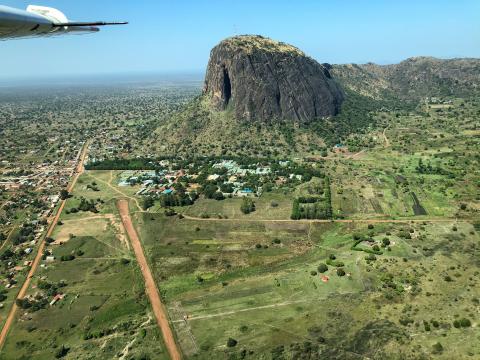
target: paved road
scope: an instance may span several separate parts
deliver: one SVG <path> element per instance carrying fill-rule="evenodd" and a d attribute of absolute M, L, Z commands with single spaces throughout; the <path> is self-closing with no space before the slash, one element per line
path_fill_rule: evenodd
<path fill-rule="evenodd" d="M 31 280 L 37 269 L 41 261 L 45 247 L 45 238 L 51 236 L 57 224 L 66 203 L 66 200 L 62 200 L 59 208 L 54 218 L 49 227 L 46 235 L 41 242 L 36 255 L 26 279 L 17 295 L 16 299 L 20 299 L 24 298 L 31 282 Z M 0 349 L 2 348 L 15 317 L 18 307 L 14 301 L 0 335 Z M 79 177 L 84 171 L 84 161 L 87 153 L 88 143 L 85 142 L 75 174 L 67 190 L 71 192 L 75 185 Z"/>
<path fill-rule="evenodd" d="M 151 305 L 159 327 L 162 333 L 165 344 L 172 360 L 180 360 L 181 356 L 168 320 L 166 309 L 162 302 L 152 274 L 145 256 L 143 250 L 139 237 L 135 229 L 130 216 L 129 209 L 128 200 L 119 200 L 117 204 L 123 224 L 129 237 L 142 273 L 145 281 L 146 292 L 150 300 Z"/>

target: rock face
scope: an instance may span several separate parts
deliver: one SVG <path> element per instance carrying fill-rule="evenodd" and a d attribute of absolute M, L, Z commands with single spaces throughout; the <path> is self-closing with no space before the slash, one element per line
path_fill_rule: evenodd
<path fill-rule="evenodd" d="M 307 56 L 295 47 L 259 36 L 237 36 L 223 41 L 212 50 L 205 81 L 204 94 L 210 98 L 213 105 L 217 110 L 233 109 L 237 120 L 270 122 L 274 120 L 289 120 L 297 122 L 307 123 L 317 118 L 333 116 L 339 111 L 344 95 L 340 87 L 330 74 L 328 65 L 322 65 Z"/>

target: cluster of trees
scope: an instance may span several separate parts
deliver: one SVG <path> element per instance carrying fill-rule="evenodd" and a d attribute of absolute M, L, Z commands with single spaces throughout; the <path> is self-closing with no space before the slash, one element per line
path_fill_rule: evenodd
<path fill-rule="evenodd" d="M 222 192 L 218 191 L 219 189 L 217 185 L 211 183 L 206 185 L 202 188 L 202 193 L 204 194 L 205 198 L 218 200 L 219 201 L 224 200 L 224 196 Z"/>
<path fill-rule="evenodd" d="M 160 197 L 160 203 L 162 207 L 167 208 L 165 207 L 184 206 L 188 206 L 193 205 L 198 198 L 198 194 L 194 192 L 187 194 L 183 191 L 177 191 L 176 193 L 168 194 L 162 194 Z"/>
<path fill-rule="evenodd" d="M 145 158 L 135 158 L 131 159 L 107 159 L 102 161 L 91 163 L 84 166 L 88 170 L 154 170 L 159 166 L 155 165 L 155 164 L 153 159 Z"/>
<path fill-rule="evenodd" d="M 423 174 L 444 175 L 451 175 L 451 173 L 440 167 L 439 163 L 435 166 L 433 166 L 429 160 L 426 164 L 423 161 L 421 157 L 418 162 L 418 164 L 415 169 L 418 173 Z"/>
<path fill-rule="evenodd" d="M 69 209 L 68 213 L 76 213 L 79 211 L 87 212 L 89 211 L 93 213 L 97 213 L 99 212 L 96 207 L 96 203 L 93 199 L 89 200 L 86 199 L 82 197 L 80 199 L 80 204 L 76 207 Z M 103 202 L 100 199 L 99 202 Z"/>
<path fill-rule="evenodd" d="M 333 212 L 331 202 L 331 198 L 330 181 L 328 177 L 325 177 L 324 182 L 324 194 L 323 198 L 321 197 L 313 196 L 299 197 L 293 201 L 291 219 L 295 220 L 304 219 L 333 219 Z"/>
<path fill-rule="evenodd" d="M 34 312 L 38 311 L 47 307 L 48 303 L 48 300 L 42 296 L 41 295 L 37 295 L 33 300 L 29 300 L 28 298 L 20 298 L 16 299 L 16 304 L 19 308 L 24 309 L 24 310 L 29 309 Z"/>
<path fill-rule="evenodd" d="M 48 296 L 53 296 L 57 294 L 58 294 L 59 289 L 63 288 L 64 287 L 68 285 L 63 281 L 61 281 L 57 283 L 52 283 L 45 280 L 39 280 L 37 284 L 38 288 L 45 291 Z"/>
<path fill-rule="evenodd" d="M 14 245 L 17 245 L 34 240 L 35 236 L 35 225 L 34 225 L 30 223 L 24 223 L 20 229 L 18 233 L 14 233 L 12 240 Z"/>

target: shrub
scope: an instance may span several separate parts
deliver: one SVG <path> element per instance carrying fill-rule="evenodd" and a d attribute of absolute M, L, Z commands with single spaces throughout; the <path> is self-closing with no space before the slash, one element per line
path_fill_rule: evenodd
<path fill-rule="evenodd" d="M 55 356 L 55 358 L 59 359 L 65 357 L 68 353 L 70 349 L 68 348 L 63 345 L 56 351 Z"/>
<path fill-rule="evenodd" d="M 337 271 L 337 275 L 341 277 L 345 276 L 346 274 L 343 268 L 338 268 Z"/>
<path fill-rule="evenodd" d="M 326 264 L 322 263 L 318 266 L 318 272 L 323 273 L 327 272 L 328 270 L 328 266 Z"/>
<path fill-rule="evenodd" d="M 255 211 L 255 204 L 253 200 L 249 198 L 244 197 L 242 201 L 242 204 L 240 210 L 241 210 L 243 214 L 248 214 L 254 211 Z"/>
<path fill-rule="evenodd" d="M 464 328 L 469 327 L 471 326 L 471 322 L 470 320 L 466 318 L 463 318 L 459 320 L 460 326 Z"/>
<path fill-rule="evenodd" d="M 317 272 L 316 271 L 312 271 L 310 272 L 311 276 L 316 276 L 317 274 Z"/>
<path fill-rule="evenodd" d="M 441 354 L 443 351 L 444 350 L 442 345 L 440 345 L 442 344 L 438 342 L 432 346 L 432 353 L 435 354 Z"/>
<path fill-rule="evenodd" d="M 377 259 L 375 255 L 374 254 L 370 254 L 364 258 L 368 261 L 376 261 Z"/>
<path fill-rule="evenodd" d="M 231 347 L 229 348 L 235 347 L 238 343 L 238 341 L 232 338 L 229 338 L 227 341 L 227 347 Z"/>

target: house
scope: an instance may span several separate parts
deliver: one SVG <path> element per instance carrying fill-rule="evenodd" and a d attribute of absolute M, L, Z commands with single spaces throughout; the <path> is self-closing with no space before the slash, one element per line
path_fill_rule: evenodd
<path fill-rule="evenodd" d="M 55 261 L 55 257 L 50 255 L 51 256 L 47 256 L 46 258 L 46 262 L 49 263 L 53 262 Z"/>

